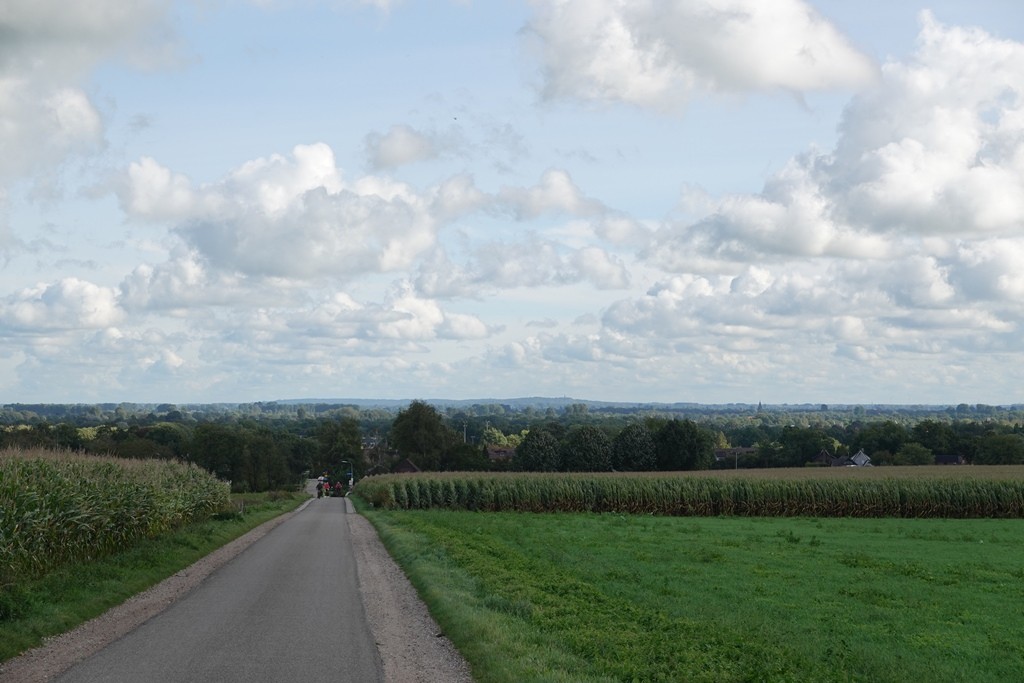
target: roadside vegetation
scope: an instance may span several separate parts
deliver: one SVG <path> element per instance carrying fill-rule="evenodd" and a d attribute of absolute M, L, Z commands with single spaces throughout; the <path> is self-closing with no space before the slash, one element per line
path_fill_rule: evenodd
<path fill-rule="evenodd" d="M 475 679 L 482 683 L 654 681 L 776 681 L 901 683 L 907 681 L 994 683 L 1024 679 L 1024 624 L 1019 615 L 1021 582 L 1024 578 L 1024 538 L 1020 520 L 695 517 L 578 513 L 471 512 L 444 510 L 384 510 L 360 505 L 429 606 L 440 625 L 471 664 Z"/>
<path fill-rule="evenodd" d="M 228 485 L 195 465 L 159 460 L 128 460 L 40 450 L 0 450 L 0 662 L 41 643 L 45 637 L 62 633 L 155 584 L 267 520 L 298 506 L 307 496 L 296 492 L 229 495 Z"/>
<path fill-rule="evenodd" d="M 126 460 L 78 455 L 69 452 L 0 450 L 0 587 L 11 585 L 17 578 L 35 578 L 62 565 L 94 559 L 127 549 L 144 539 L 154 537 L 229 509 L 229 486 L 195 465 L 159 460 Z"/>

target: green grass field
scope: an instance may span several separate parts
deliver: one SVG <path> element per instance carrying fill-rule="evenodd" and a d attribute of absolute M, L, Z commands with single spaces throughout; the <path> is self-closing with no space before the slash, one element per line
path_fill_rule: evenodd
<path fill-rule="evenodd" d="M 469 660 L 478 681 L 855 681 L 1004 682 L 1024 679 L 1024 520 L 683 517 L 580 514 L 479 513 L 441 510 L 403 511 L 363 509 L 419 590 L 444 629 Z"/>

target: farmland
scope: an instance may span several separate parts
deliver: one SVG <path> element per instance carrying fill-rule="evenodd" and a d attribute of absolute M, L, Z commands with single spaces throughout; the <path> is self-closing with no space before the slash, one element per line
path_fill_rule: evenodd
<path fill-rule="evenodd" d="M 359 490 L 362 497 L 377 507 L 407 509 L 442 508 L 491 511 L 504 510 L 540 512 L 573 511 L 699 516 L 730 515 L 761 516 L 954 517 L 1024 517 L 1024 468 L 1017 466 L 964 467 L 920 466 L 876 468 L 819 468 L 699 471 L 682 473 L 574 474 L 498 473 L 483 474 L 449 473 L 376 476 L 361 481 Z"/>
<path fill-rule="evenodd" d="M 619 514 L 475 512 L 436 510 L 366 510 L 388 548 L 407 572 L 444 630 L 471 663 L 476 679 L 483 682 L 566 681 L 862 681 L 999 682 L 1024 679 L 1024 622 L 1019 613 L 1024 562 L 1024 529 L 1020 520 L 703 517 L 663 517 Z"/>
<path fill-rule="evenodd" d="M 152 460 L 140 461 L 80 456 L 62 452 L 6 450 L 0 453 L 0 588 L 11 584 L 19 577 L 36 577 L 65 563 L 91 559 L 129 548 L 133 544 L 206 517 L 227 506 L 229 499 L 228 486 L 200 468 L 175 462 Z"/>
<path fill-rule="evenodd" d="M 837 468 L 665 474 L 429 474 L 373 476 L 358 484 L 360 506 L 419 590 L 444 629 L 468 659 L 479 681 L 999 681 L 1024 679 L 1024 622 L 1019 615 L 1024 547 L 1021 501 L 1024 467 L 912 468 Z M 807 500 L 817 501 L 815 515 L 804 511 Z"/>

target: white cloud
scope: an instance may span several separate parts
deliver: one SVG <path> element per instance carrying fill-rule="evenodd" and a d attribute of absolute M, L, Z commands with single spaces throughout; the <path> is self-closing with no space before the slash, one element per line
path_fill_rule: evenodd
<path fill-rule="evenodd" d="M 49 284 L 43 284 L 20 290 L 0 301 L 0 333 L 4 327 L 13 332 L 26 331 L 104 328 L 115 324 L 123 318 L 125 312 L 119 307 L 115 290 L 103 287 L 71 277 Z"/>
<path fill-rule="evenodd" d="M 489 198 L 479 189 L 475 186 L 471 177 L 461 174 L 450 178 L 441 183 L 435 190 L 432 203 L 434 212 L 438 219 L 445 222 L 452 221 L 464 215 L 486 206 L 489 202 Z"/>
<path fill-rule="evenodd" d="M 980 30 L 942 26 L 926 11 L 916 53 L 910 61 L 885 64 L 881 85 L 856 97 L 847 110 L 840 128 L 841 139 L 831 159 L 822 160 L 820 182 L 837 196 L 837 212 L 847 220 L 881 231 L 907 231 L 923 234 L 1003 233 L 1022 230 L 1024 221 L 1024 44 L 997 39 Z"/>
<path fill-rule="evenodd" d="M 124 193 L 125 209 L 131 214 L 156 219 L 171 220 L 186 217 L 194 205 L 195 197 L 189 179 L 182 174 L 174 174 L 151 158 L 144 157 L 129 165 L 127 182 L 130 190 Z"/>
<path fill-rule="evenodd" d="M 501 200 L 513 211 L 520 220 L 531 219 L 548 212 L 563 212 L 578 216 L 594 215 L 606 210 L 598 201 L 585 197 L 579 188 L 572 180 L 568 172 L 560 169 L 550 169 L 545 172 L 537 185 L 528 188 L 510 187 L 503 188 L 499 195 Z"/>
<path fill-rule="evenodd" d="M 103 128 L 99 113 L 81 90 L 75 87 L 39 87 L 22 79 L 6 78 L 0 72 L 0 147 L 5 151 L 0 157 L 0 180 L 11 179 L 41 170 L 60 162 L 68 155 L 96 150 L 102 145 Z"/>
<path fill-rule="evenodd" d="M 534 187 L 503 187 L 495 196 L 484 193 L 465 175 L 454 176 L 425 191 L 378 175 L 345 180 L 327 144 L 297 146 L 290 156 L 276 155 L 247 162 L 215 183 L 198 186 L 147 157 L 130 165 L 119 193 L 123 209 L 136 219 L 168 224 L 186 243 L 188 257 L 162 267 L 142 266 L 122 286 L 129 306 L 194 298 L 198 287 L 205 284 L 223 290 L 224 278 L 285 278 L 294 282 L 327 279 L 350 280 L 360 275 L 418 269 L 417 288 L 428 296 L 478 296 L 507 287 L 527 287 L 588 281 L 603 289 L 627 287 L 630 276 L 623 260 L 591 242 L 610 229 L 619 240 L 637 240 L 645 231 L 583 195 L 565 171 L 548 170 Z M 525 220 L 551 212 L 591 217 L 596 225 L 580 224 L 566 235 L 580 246 L 529 237 L 517 243 L 483 243 L 472 246 L 467 265 L 452 264 L 438 245 L 440 229 L 477 211 L 511 212 Z"/>
<path fill-rule="evenodd" d="M 947 304 L 954 299 L 955 291 L 949 281 L 948 268 L 942 266 L 935 258 L 926 256 L 914 256 L 890 263 L 889 269 L 878 282 L 878 286 L 890 294 L 899 306 L 934 308 Z"/>
<path fill-rule="evenodd" d="M 835 331 L 824 318 L 828 310 L 862 320 L 890 349 L 925 320 L 949 339 L 960 339 L 961 316 L 941 314 L 976 306 L 988 331 L 1016 325 L 1024 310 L 1019 303 L 1024 285 L 1019 269 L 1024 253 L 1024 45 L 994 38 L 979 30 L 944 27 L 925 12 L 917 50 L 907 62 L 886 63 L 880 84 L 857 95 L 845 112 L 836 149 L 827 154 L 813 151 L 795 158 L 767 181 L 760 195 L 731 195 L 714 201 L 711 215 L 694 223 L 665 226 L 642 253 L 646 263 L 674 276 L 647 296 L 615 303 L 604 319 L 612 328 L 666 336 L 689 333 L 685 320 L 723 324 L 728 311 L 754 313 L 749 324 L 771 329 L 788 321 Z M 700 284 L 714 303 L 702 306 L 693 289 Z M 734 277 L 729 292 L 714 284 L 722 277 Z"/>
<path fill-rule="evenodd" d="M 1018 237 L 961 243 L 955 257 L 948 259 L 948 280 L 961 292 L 964 299 L 970 301 L 984 301 L 989 300 L 1024 307 L 1024 271 L 1021 266 L 1024 262 L 1024 234 Z"/>
<path fill-rule="evenodd" d="M 276 155 L 247 162 L 217 183 L 194 188 L 185 178 L 145 159 L 131 166 L 120 200 L 125 211 L 140 219 L 172 221 L 175 231 L 195 250 L 212 270 L 258 277 L 275 276 L 299 279 L 331 277 L 345 279 L 359 274 L 392 271 L 409 267 L 417 257 L 435 245 L 438 223 L 432 214 L 432 197 L 394 180 L 368 176 L 347 183 L 336 166 L 332 149 L 323 143 L 296 146 L 290 157 Z"/>
<path fill-rule="evenodd" d="M 599 289 L 622 289 L 627 287 L 630 281 L 629 271 L 622 259 L 604 249 L 594 246 L 572 248 L 553 241 L 534 237 L 515 244 L 495 242 L 481 245 L 474 250 L 469 261 L 463 266 L 452 263 L 443 252 L 438 252 L 420 264 L 415 283 L 417 290 L 429 296 L 479 298 L 486 295 L 494 295 L 505 289 L 565 286 L 587 281 Z"/>
<path fill-rule="evenodd" d="M 258 315 L 260 323 L 249 320 L 240 326 L 247 330 L 264 329 L 275 343 L 290 344 L 289 340 L 300 339 L 299 345 L 306 344 L 313 348 L 325 343 L 343 353 L 376 355 L 385 349 L 393 350 L 397 348 L 418 349 L 406 345 L 441 339 L 460 340 L 484 338 L 491 334 L 491 329 L 475 315 L 447 311 L 437 301 L 419 296 L 407 283 L 399 283 L 393 291 L 379 303 L 361 303 L 345 292 L 336 292 L 311 306 L 261 310 Z"/>
<path fill-rule="evenodd" d="M 751 0 L 701 0 L 683 3 L 660 0 L 535 0 L 537 15 L 530 23 L 531 36 L 535 36 L 542 63 L 545 96 L 604 101 L 619 101 L 643 106 L 674 107 L 696 92 L 740 92 L 765 89 L 805 91 L 825 88 L 862 86 L 872 81 L 876 71 L 870 60 L 852 46 L 839 31 L 802 0 L 778 0 L 768 3 Z"/>
<path fill-rule="evenodd" d="M 211 306 L 225 305 L 230 303 L 243 304 L 259 301 L 266 302 L 274 295 L 264 287 L 252 292 L 253 284 L 226 273 L 209 273 L 197 251 L 181 249 L 172 252 L 168 260 L 157 265 L 141 264 L 125 277 L 119 288 L 119 299 L 122 306 L 131 313 L 140 313 L 162 311 L 177 315 Z"/>
<path fill-rule="evenodd" d="M 0 14 L 0 120 L 0 181 L 39 171 L 64 160 L 68 155 L 94 151 L 103 144 L 104 128 L 100 113 L 83 89 L 81 81 L 100 61 L 116 56 L 139 63 L 152 63 L 172 45 L 173 37 L 166 24 L 166 12 L 169 4 L 163 0 L 99 0 L 87 3 L 69 3 L 56 0 L 6 0 Z"/>
<path fill-rule="evenodd" d="M 487 325 L 475 315 L 449 312 L 445 314 L 443 324 L 438 329 L 438 336 L 442 338 L 461 340 L 476 339 L 481 339 L 491 336 L 491 331 Z"/>
<path fill-rule="evenodd" d="M 629 274 L 623 262 L 619 258 L 612 256 L 606 251 L 597 247 L 586 247 L 576 252 L 573 256 L 574 265 L 582 277 L 590 281 L 599 289 L 623 289 L 629 284 Z"/>
<path fill-rule="evenodd" d="M 367 136 L 364 143 L 371 168 L 376 170 L 393 168 L 436 157 L 439 151 L 434 141 L 428 136 L 417 131 L 406 125 L 395 125 L 390 128 L 386 134 L 372 133 Z"/>

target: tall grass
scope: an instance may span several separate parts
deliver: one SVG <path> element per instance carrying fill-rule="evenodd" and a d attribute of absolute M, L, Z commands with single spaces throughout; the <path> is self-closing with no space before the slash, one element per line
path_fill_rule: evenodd
<path fill-rule="evenodd" d="M 215 513 L 229 505 L 229 486 L 195 465 L 159 460 L 129 460 L 73 454 L 68 452 L 0 450 L 0 590 L 16 580 L 40 576 L 62 565 L 92 559 L 128 548 L 141 539 L 153 537 Z"/>
<path fill-rule="evenodd" d="M 1024 517 L 1024 467 L 925 468 L 925 467 L 824 470 L 776 470 L 756 472 L 671 473 L 645 474 L 429 473 L 375 476 L 360 481 L 356 492 L 376 507 L 399 509 L 437 508 L 492 511 L 569 512 L 608 512 L 684 516 L 748 516 L 1012 518 Z"/>

